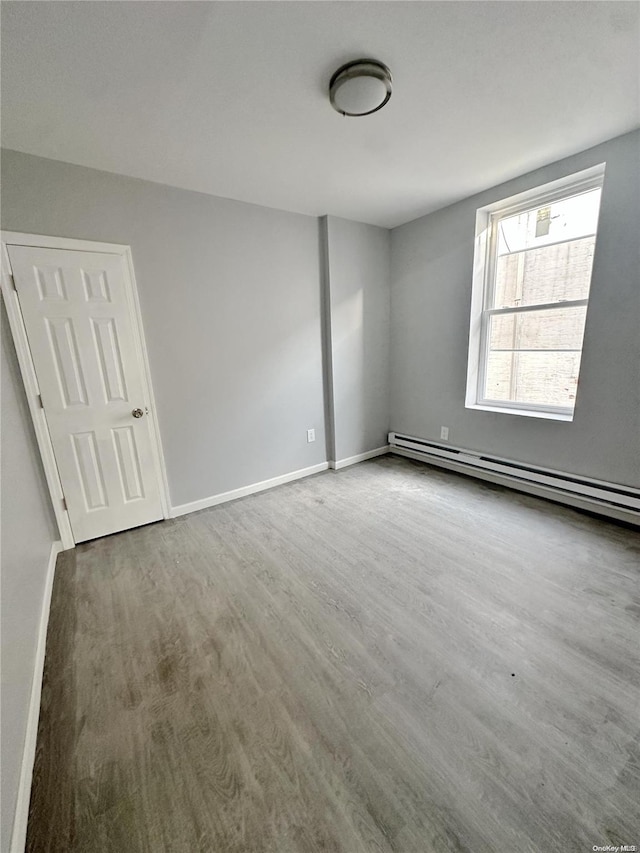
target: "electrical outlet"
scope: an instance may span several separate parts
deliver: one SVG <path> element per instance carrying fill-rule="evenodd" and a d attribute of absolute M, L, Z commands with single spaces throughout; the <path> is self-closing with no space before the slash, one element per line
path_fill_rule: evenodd
<path fill-rule="evenodd" d="M 440 438 L 443 440 L 448 440 L 449 438 L 449 428 L 445 426 L 441 426 Z"/>
<path fill-rule="evenodd" d="M 307 432 L 307 442 L 310 443 L 315 441 L 315 429 L 308 429 Z"/>

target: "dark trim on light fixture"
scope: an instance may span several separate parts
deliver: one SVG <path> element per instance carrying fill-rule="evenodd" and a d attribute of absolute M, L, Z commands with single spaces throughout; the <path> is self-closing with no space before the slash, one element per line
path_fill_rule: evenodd
<path fill-rule="evenodd" d="M 389 68 L 383 63 L 377 60 L 366 58 L 361 58 L 342 65 L 332 76 L 329 85 L 329 94 L 331 103 L 336 111 L 345 116 L 360 116 L 369 115 L 381 109 L 390 99 L 392 92 L 392 76 Z M 381 103 L 369 111 L 362 113 L 349 113 L 336 106 L 335 95 L 342 84 L 349 80 L 362 76 L 376 78 L 385 84 L 386 90 L 386 96 Z"/>

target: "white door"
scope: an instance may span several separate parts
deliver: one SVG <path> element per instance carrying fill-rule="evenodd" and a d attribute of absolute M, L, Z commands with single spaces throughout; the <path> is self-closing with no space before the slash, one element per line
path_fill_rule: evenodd
<path fill-rule="evenodd" d="M 140 346 L 128 289 L 129 278 L 124 257 L 114 254 L 8 245 L 7 248 L 74 538 L 77 543 L 163 518 L 157 462 L 148 411 Z"/>

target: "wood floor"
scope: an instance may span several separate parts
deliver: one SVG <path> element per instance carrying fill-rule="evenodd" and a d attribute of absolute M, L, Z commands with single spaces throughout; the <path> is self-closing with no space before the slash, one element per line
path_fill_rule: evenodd
<path fill-rule="evenodd" d="M 387 457 L 314 477 L 199 513 L 95 541 L 60 556 L 56 572 L 27 846 L 29 853 L 360 853 L 364 851 L 506 853 L 591 851 L 595 845 L 640 845 L 640 534 L 633 530 L 404 459 Z"/>

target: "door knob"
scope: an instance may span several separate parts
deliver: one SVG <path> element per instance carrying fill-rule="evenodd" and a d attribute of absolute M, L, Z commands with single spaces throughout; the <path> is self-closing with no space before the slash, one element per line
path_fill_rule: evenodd
<path fill-rule="evenodd" d="M 144 412 L 141 408 L 137 408 L 132 411 L 133 418 L 139 418 L 143 417 L 144 413 Z"/>

